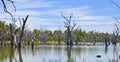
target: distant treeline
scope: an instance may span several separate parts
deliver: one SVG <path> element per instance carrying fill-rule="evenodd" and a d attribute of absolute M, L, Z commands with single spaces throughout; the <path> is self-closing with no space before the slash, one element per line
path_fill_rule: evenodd
<path fill-rule="evenodd" d="M 54 31 L 43 29 L 34 29 L 33 31 L 29 30 L 26 28 L 24 32 L 24 35 L 22 40 L 25 41 L 22 43 L 26 42 L 24 43 L 31 44 L 29 43 L 33 40 L 31 39 L 34 39 L 34 41 L 42 44 L 46 44 L 48 41 L 49 43 L 52 42 L 50 43 L 58 42 L 59 45 L 61 42 L 65 42 L 66 44 L 67 38 L 67 30 L 64 31 L 60 30 L 54 30 Z M 108 38 L 108 39 L 111 43 L 113 36 L 113 34 L 106 33 L 93 31 L 86 32 L 85 30 L 79 29 L 74 29 L 72 32 L 72 42 L 73 40 L 74 44 L 78 44 L 80 42 L 89 42 L 93 43 L 100 42 L 104 42 L 104 39 L 107 38 Z M 0 42 L 3 43 L 9 41 L 10 41 L 10 28 L 9 24 L 5 23 L 5 21 L 0 21 Z M 16 41 L 18 41 L 17 39 L 19 38 L 20 34 L 20 32 L 18 32 L 22 29 L 16 27 L 17 31 L 15 32 L 16 36 Z M 120 35 L 119 37 L 118 35 L 119 38 L 117 40 L 118 40 L 120 39 Z"/>

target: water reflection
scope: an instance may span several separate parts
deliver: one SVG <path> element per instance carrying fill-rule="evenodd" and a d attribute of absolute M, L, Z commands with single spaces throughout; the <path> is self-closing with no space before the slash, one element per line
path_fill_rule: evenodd
<path fill-rule="evenodd" d="M 67 62 L 71 62 L 71 53 L 72 47 L 67 46 Z"/>
<path fill-rule="evenodd" d="M 8 62 L 13 62 L 14 56 L 14 52 L 17 50 L 14 48 L 10 48 L 10 61 Z M 16 58 L 15 61 L 17 61 Z"/>
<path fill-rule="evenodd" d="M 108 46 L 105 46 L 105 54 L 107 54 Z"/>
<path fill-rule="evenodd" d="M 34 48 L 31 48 L 32 54 L 34 57 Z"/>
<path fill-rule="evenodd" d="M 107 47 L 105 49 L 105 54 L 108 55 L 110 55 L 107 57 L 109 62 L 120 62 L 119 56 L 120 58 L 119 54 L 120 54 L 119 50 L 117 46 L 111 45 L 113 46 Z M 109 56 L 111 55 L 111 57 Z M 109 50 L 108 51 L 108 49 L 109 49 Z"/>
<path fill-rule="evenodd" d="M 113 46 L 113 57 L 114 57 L 112 61 L 117 62 L 119 62 L 119 57 L 118 53 L 117 48 L 116 46 Z"/>
<path fill-rule="evenodd" d="M 21 50 L 22 49 L 18 48 L 19 58 L 19 62 L 23 62 L 22 55 L 21 54 Z"/>
<path fill-rule="evenodd" d="M 120 62 L 120 58 L 119 56 L 120 52 L 119 47 L 120 49 L 120 46 L 115 47 L 111 46 L 110 46 L 106 48 L 104 47 L 106 46 L 101 45 L 103 46 L 74 46 L 71 48 L 72 47 L 68 47 L 65 45 L 42 45 L 40 46 L 34 46 L 36 47 L 32 49 L 31 47 L 27 46 L 26 47 L 21 49 L 15 48 L 11 48 L 7 46 L 8 47 L 2 47 L 1 45 L 0 50 L 0 62 L 98 62 L 96 61 L 103 62 Z M 95 57 L 98 55 L 102 56 L 99 58 Z"/>

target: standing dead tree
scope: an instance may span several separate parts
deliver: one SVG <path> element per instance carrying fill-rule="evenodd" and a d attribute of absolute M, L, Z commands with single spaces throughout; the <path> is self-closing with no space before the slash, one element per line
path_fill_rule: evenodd
<path fill-rule="evenodd" d="M 120 31 L 118 23 L 115 23 L 114 26 L 114 28 L 112 40 L 112 44 L 116 46 L 118 40 L 117 40 L 120 32 L 118 31 Z M 115 17 L 116 22 L 120 22 L 116 19 Z"/>
<path fill-rule="evenodd" d="M 14 18 L 12 13 L 8 11 L 5 1 L 5 0 L 1 0 L 1 1 L 3 5 L 4 12 L 10 15 L 12 19 L 12 23 L 10 23 L 10 28 L 11 40 L 11 46 L 13 46 L 14 42 L 14 38 L 15 26 L 15 18 Z M 16 12 L 16 8 L 13 1 L 11 0 L 7 0 L 7 1 L 11 2 Z"/>
<path fill-rule="evenodd" d="M 73 29 L 72 36 L 73 34 L 72 38 L 73 36 L 73 40 L 77 46 L 80 41 L 80 37 L 81 29 L 78 28 L 74 30 Z"/>
<path fill-rule="evenodd" d="M 99 32 L 95 32 L 93 38 L 93 45 L 95 45 L 97 41 L 98 33 Z"/>
<path fill-rule="evenodd" d="M 62 31 L 58 30 L 54 31 L 53 35 L 54 33 L 54 40 L 56 41 L 57 40 L 58 41 L 58 45 L 62 44 L 61 43 L 61 36 L 62 38 L 61 34 L 62 36 Z"/>
<path fill-rule="evenodd" d="M 46 31 L 40 30 L 40 35 L 39 36 L 40 38 L 39 39 L 41 42 L 41 44 L 46 44 L 48 34 L 47 36 L 47 33 L 44 32 Z"/>
<path fill-rule="evenodd" d="M 11 38 L 11 46 L 14 46 L 14 41 L 16 41 L 16 35 L 15 34 L 18 30 L 17 31 L 15 23 L 16 21 L 12 13 L 8 11 L 5 1 L 5 0 L 1 0 L 1 1 L 3 5 L 4 12 L 9 14 L 10 15 L 12 19 L 12 23 L 10 23 L 10 32 L 11 36 L 10 34 Z M 18 46 L 20 48 L 21 48 L 22 36 L 23 36 L 26 23 L 27 20 L 29 16 L 28 14 L 25 19 L 23 18 L 22 17 L 23 23 L 21 30 L 20 37 L 17 47 Z M 10 0 L 6 0 L 7 1 L 11 2 L 15 10 L 13 11 L 16 11 L 16 8 L 14 4 L 14 1 Z"/>
<path fill-rule="evenodd" d="M 29 15 L 27 15 L 25 19 L 23 18 L 22 17 L 23 23 L 22 28 L 20 36 L 20 39 L 18 43 L 18 47 L 21 48 L 22 37 L 23 37 L 25 27 L 27 19 L 28 19 Z"/>
<path fill-rule="evenodd" d="M 7 7 L 5 3 L 5 0 L 1 0 L 1 1 L 3 5 L 4 12 L 9 14 L 11 17 L 13 22 L 14 20 L 15 22 L 15 18 L 14 18 L 12 13 L 8 11 Z M 11 2 L 14 8 L 14 11 L 16 11 L 16 8 L 14 4 L 14 1 L 10 0 L 6 0 L 10 2 Z"/>
<path fill-rule="evenodd" d="M 114 17 L 114 18 L 117 23 L 114 24 L 114 29 L 113 34 L 112 43 L 116 46 L 118 35 L 119 37 L 119 29 L 118 25 L 119 27 L 118 23 L 119 25 L 120 23 L 119 19 Z M 112 0 L 113 5 L 114 3 L 120 10 L 120 5 L 118 4 L 116 0 Z"/>
<path fill-rule="evenodd" d="M 76 25 L 76 23 L 74 23 L 74 20 L 72 25 L 72 20 L 73 14 L 71 12 L 71 16 L 70 14 L 69 18 L 63 15 L 62 11 L 61 13 L 62 17 L 66 20 L 64 23 L 65 24 L 64 28 L 65 26 L 67 30 L 67 45 L 73 46 L 71 45 L 73 45 L 72 38 L 72 32 L 74 28 Z"/>

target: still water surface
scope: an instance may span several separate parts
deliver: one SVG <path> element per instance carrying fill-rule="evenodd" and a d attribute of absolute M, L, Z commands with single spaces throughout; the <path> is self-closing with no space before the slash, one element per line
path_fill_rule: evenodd
<path fill-rule="evenodd" d="M 113 47 L 111 44 L 107 49 L 103 46 L 105 45 L 97 46 L 73 46 L 73 48 L 69 49 L 71 48 L 64 45 L 41 45 L 39 46 L 35 46 L 35 47 L 33 50 L 31 47 L 27 46 L 26 47 L 21 49 L 17 49 L 11 48 L 7 46 L 6 47 L 4 46 L 0 46 L 0 62 L 120 62 L 120 47 L 118 44 L 117 47 Z M 98 55 L 102 57 L 97 57 Z"/>

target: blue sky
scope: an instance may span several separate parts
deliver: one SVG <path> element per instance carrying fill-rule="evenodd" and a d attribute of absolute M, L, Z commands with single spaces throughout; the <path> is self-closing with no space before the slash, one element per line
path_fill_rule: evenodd
<path fill-rule="evenodd" d="M 80 28 L 84 30 L 89 31 L 93 30 L 101 32 L 111 32 L 113 31 L 113 27 L 114 21 L 113 17 L 118 17 L 120 16 L 119 11 L 120 13 L 120 9 L 118 9 L 115 5 L 110 2 L 113 0 L 14 0 L 17 10 L 16 12 L 13 12 L 13 9 L 9 3 L 10 2 L 7 2 L 7 6 L 9 10 L 13 13 L 16 18 L 23 17 L 25 17 L 28 13 L 30 16 L 30 17 L 27 22 L 28 27 L 26 28 L 31 29 L 40 29 L 42 25 L 43 28 L 52 30 L 61 29 L 61 30 L 65 29 L 64 24 L 63 22 L 65 21 L 63 17 L 61 15 L 61 11 L 63 12 L 65 16 L 69 16 L 71 12 L 72 14 L 73 12 L 73 19 L 77 24 L 76 28 Z M 11 21 L 10 16 L 4 13 L 2 7 L 1 2 L 0 5 L 0 20 L 4 21 L 4 20 L 8 23 L 12 22 Z M 117 0 L 115 1 L 119 4 L 120 3 L 119 0 Z M 17 21 L 16 24 L 19 25 L 19 21 Z"/>

